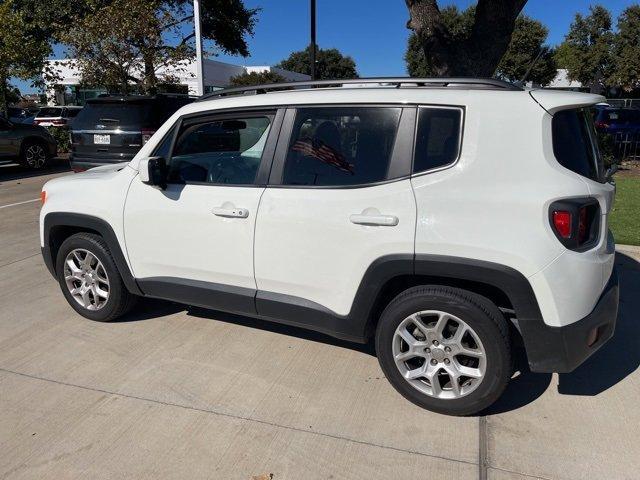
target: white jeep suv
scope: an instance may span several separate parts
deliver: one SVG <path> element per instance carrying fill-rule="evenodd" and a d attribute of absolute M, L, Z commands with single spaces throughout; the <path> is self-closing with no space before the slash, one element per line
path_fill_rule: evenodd
<path fill-rule="evenodd" d="M 112 320 L 128 311 L 138 296 L 155 297 L 311 329 L 354 342 L 373 341 L 382 370 L 401 395 L 426 409 L 456 415 L 475 414 L 500 397 L 512 374 L 512 345 L 521 339 L 532 372 L 570 372 L 612 336 L 617 315 L 618 287 L 614 264 L 614 244 L 607 225 L 615 188 L 605 180 L 589 109 L 603 97 L 580 93 L 524 89 L 492 79 L 395 79 L 391 78 L 270 85 L 220 91 L 176 112 L 129 163 L 97 168 L 85 173 L 53 180 L 44 185 L 40 228 L 43 257 L 70 305 L 80 314 L 98 322 Z"/>

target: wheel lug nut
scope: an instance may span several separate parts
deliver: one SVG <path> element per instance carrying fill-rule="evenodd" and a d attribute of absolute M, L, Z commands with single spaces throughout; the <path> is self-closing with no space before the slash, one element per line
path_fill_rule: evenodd
<path fill-rule="evenodd" d="M 436 340 L 435 340 L 432 342 L 434 346 L 438 346 L 439 344 L 440 343 Z"/>
<path fill-rule="evenodd" d="M 424 349 L 425 353 L 430 353 L 430 348 L 426 348 Z"/>
<path fill-rule="evenodd" d="M 447 358 L 445 358 L 444 361 L 445 364 L 448 365 L 450 364 L 450 360 Z"/>
<path fill-rule="evenodd" d="M 433 359 L 430 361 L 431 365 L 436 365 L 438 363 L 437 360 Z"/>
<path fill-rule="evenodd" d="M 445 346 L 445 352 L 449 353 L 450 351 L 451 353 L 451 348 L 447 346 L 446 348 Z"/>

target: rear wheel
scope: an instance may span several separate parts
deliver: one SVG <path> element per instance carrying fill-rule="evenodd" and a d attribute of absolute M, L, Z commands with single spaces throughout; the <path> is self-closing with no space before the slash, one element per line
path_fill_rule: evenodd
<path fill-rule="evenodd" d="M 28 141 L 22 147 L 21 156 L 20 160 L 23 165 L 30 169 L 37 170 L 44 168 L 47 163 L 48 158 L 47 151 L 44 145 L 38 142 Z"/>
<path fill-rule="evenodd" d="M 381 367 L 391 383 L 405 398 L 422 407 L 436 412 L 454 415 L 467 415 L 477 413 L 490 405 L 501 395 L 509 380 L 511 373 L 511 357 L 507 323 L 498 308 L 486 298 L 461 289 L 437 286 L 422 286 L 412 288 L 400 294 L 387 306 L 380 319 L 376 334 L 376 350 Z"/>
<path fill-rule="evenodd" d="M 136 297 L 127 290 L 124 284 L 109 250 L 101 236 L 88 233 L 78 233 L 66 239 L 62 244 L 57 255 L 56 270 L 60 286 L 66 299 L 74 310 L 89 319 L 99 321 L 111 321 L 127 313 L 135 303 Z"/>

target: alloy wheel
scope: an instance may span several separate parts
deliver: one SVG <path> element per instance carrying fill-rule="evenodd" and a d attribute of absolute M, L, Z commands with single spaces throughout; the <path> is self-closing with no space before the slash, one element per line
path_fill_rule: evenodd
<path fill-rule="evenodd" d="M 102 263 L 96 256 L 86 249 L 74 249 L 66 256 L 64 266 L 64 278 L 70 294 L 78 304 L 89 310 L 98 310 L 105 306 L 109 297 L 110 288 L 108 275 Z"/>
<path fill-rule="evenodd" d="M 29 167 L 37 169 L 43 167 L 46 161 L 46 154 L 44 149 L 42 146 L 35 144 L 37 145 L 31 145 L 26 149 L 25 154 L 25 160 Z"/>
<path fill-rule="evenodd" d="M 455 399 L 463 397 L 474 391 L 483 380 L 486 370 L 486 352 L 478 335 L 468 324 L 458 317 L 444 311 L 428 310 L 414 313 L 403 320 L 394 332 L 392 351 L 396 366 L 405 380 L 417 390 L 429 396 L 441 399 Z"/>

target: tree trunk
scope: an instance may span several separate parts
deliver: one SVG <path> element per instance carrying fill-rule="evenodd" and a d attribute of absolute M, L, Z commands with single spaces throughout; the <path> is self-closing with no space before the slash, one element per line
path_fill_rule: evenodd
<path fill-rule="evenodd" d="M 155 69 L 152 54 L 146 53 L 143 58 L 144 62 L 144 72 L 143 87 L 146 94 L 153 95 L 157 93 L 157 78 L 155 73 Z"/>
<path fill-rule="evenodd" d="M 515 25 L 515 20 L 528 0 L 479 0 L 476 9 L 474 25 L 470 37 L 461 41 L 454 41 L 443 20 L 436 0 L 405 0 L 411 17 L 406 26 L 415 32 L 424 50 L 425 57 L 437 76 L 455 76 L 490 77 L 494 75 L 496 69 L 510 42 Z"/>
<path fill-rule="evenodd" d="M 4 115 L 5 118 L 9 118 L 8 108 L 7 87 L 7 78 L 0 78 L 0 114 Z"/>

